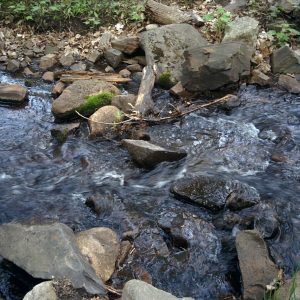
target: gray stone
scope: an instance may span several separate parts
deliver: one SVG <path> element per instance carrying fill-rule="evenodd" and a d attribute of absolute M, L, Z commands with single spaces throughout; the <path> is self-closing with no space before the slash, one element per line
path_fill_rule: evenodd
<path fill-rule="evenodd" d="M 112 102 L 111 104 L 115 106 L 125 113 L 131 113 L 133 109 L 136 102 L 137 96 L 132 94 L 127 94 L 129 95 L 118 95 L 113 97 Z"/>
<path fill-rule="evenodd" d="M 260 70 L 256 69 L 252 71 L 252 75 L 250 81 L 251 84 L 257 84 L 261 86 L 266 86 L 270 84 L 271 82 L 271 81 L 270 77 L 261 72 Z"/>
<path fill-rule="evenodd" d="M 247 6 L 248 2 L 247 0 L 231 0 L 225 7 L 226 10 L 230 12 L 235 12 L 233 13 L 237 12 L 243 8 Z"/>
<path fill-rule="evenodd" d="M 56 223 L 48 225 L 24 225 L 11 223 L 0 226 L 0 255 L 12 262 L 35 278 L 48 279 L 56 278 L 57 279 L 69 279 L 75 288 L 84 288 L 88 293 L 105 295 L 105 289 L 101 280 L 96 275 L 92 268 L 81 254 L 77 245 L 73 231 L 65 225 L 60 223 Z"/>
<path fill-rule="evenodd" d="M 11 72 L 15 72 L 19 71 L 20 67 L 20 62 L 17 60 L 13 59 L 9 59 L 7 62 L 7 71 Z"/>
<path fill-rule="evenodd" d="M 246 44 L 233 42 L 231 43 L 219 44 L 198 48 L 191 48 L 185 51 L 184 55 L 186 60 L 183 66 L 183 72 L 181 80 L 183 86 L 189 91 L 195 92 L 211 90 L 215 90 L 228 84 L 236 83 L 237 82 L 244 77 L 250 75 L 250 68 L 251 50 Z"/>
<path fill-rule="evenodd" d="M 27 99 L 28 93 L 27 89 L 19 85 L 15 84 L 0 84 L 0 101 L 7 102 L 14 104 L 21 104 Z"/>
<path fill-rule="evenodd" d="M 53 68 L 56 64 L 57 63 L 56 56 L 55 54 L 48 54 L 42 57 L 41 56 L 40 63 L 40 69 L 43 71 L 49 70 Z"/>
<path fill-rule="evenodd" d="M 58 300 L 58 299 L 55 288 L 54 287 L 52 283 L 52 281 L 45 281 L 47 282 L 43 282 L 35 286 L 31 291 L 27 293 L 23 299 L 24 300 Z"/>
<path fill-rule="evenodd" d="M 239 231 L 236 237 L 236 247 L 238 255 L 240 269 L 242 274 L 243 286 L 243 299 L 248 300 L 264 299 L 264 297 L 266 286 L 278 277 L 278 270 L 276 266 L 271 260 L 269 256 L 267 247 L 264 241 L 256 230 Z"/>
<path fill-rule="evenodd" d="M 111 48 L 111 40 L 113 36 L 110 32 L 104 32 L 101 36 L 99 40 L 99 49 L 103 52 L 109 48 Z"/>
<path fill-rule="evenodd" d="M 93 50 L 87 57 L 87 60 L 93 63 L 95 63 L 101 58 L 102 54 L 102 53 L 97 50 Z"/>
<path fill-rule="evenodd" d="M 100 228 L 93 228 L 76 234 L 76 240 L 79 248 L 84 257 L 86 257 L 94 269 L 98 277 L 99 277 L 105 282 L 109 280 L 115 269 L 115 264 L 119 253 L 120 247 L 118 236 L 115 232 L 108 228 L 98 227 Z"/>
<path fill-rule="evenodd" d="M 279 78 L 278 83 L 279 87 L 280 87 L 286 90 L 291 93 L 299 94 L 300 92 L 300 81 L 296 80 L 297 79 L 288 75 L 280 75 Z"/>
<path fill-rule="evenodd" d="M 95 113 L 91 115 L 88 122 L 89 124 L 90 132 L 90 136 L 93 137 L 103 135 L 113 128 L 114 124 L 119 122 L 122 121 L 123 116 L 121 111 L 116 107 L 111 105 L 107 105 L 102 107 L 95 112 Z"/>
<path fill-rule="evenodd" d="M 133 65 L 129 65 L 126 67 L 128 71 L 129 70 L 131 72 L 140 72 L 142 71 L 142 67 L 138 64 L 131 64 Z"/>
<path fill-rule="evenodd" d="M 279 1 L 279 6 L 287 13 L 289 13 L 293 11 L 300 6 L 300 0 L 283 0 Z"/>
<path fill-rule="evenodd" d="M 233 42 L 242 42 L 246 44 L 252 48 L 254 53 L 256 46 L 257 37 L 259 28 L 259 22 L 251 17 L 245 16 L 246 17 L 237 18 L 233 21 L 228 24 L 225 30 L 225 34 L 222 42 L 224 43 Z"/>
<path fill-rule="evenodd" d="M 123 59 L 123 55 L 122 52 L 116 49 L 111 49 L 113 48 L 109 49 L 105 52 L 105 59 L 107 60 L 108 64 L 114 68 L 115 68 L 120 64 Z"/>
<path fill-rule="evenodd" d="M 129 153 L 132 157 L 135 162 L 141 166 L 147 168 L 152 168 L 156 165 L 164 161 L 170 161 L 168 162 L 179 160 L 183 158 L 187 155 L 186 152 L 170 150 L 143 140 L 134 140 L 124 139 L 121 144 L 127 149 Z"/>
<path fill-rule="evenodd" d="M 59 61 L 62 66 L 65 67 L 69 67 L 73 64 L 75 63 L 75 59 L 72 53 L 67 53 L 69 54 L 64 54 L 60 57 Z"/>
<path fill-rule="evenodd" d="M 184 51 L 191 47 L 202 47 L 209 44 L 193 26 L 186 24 L 173 24 L 164 26 L 148 31 L 141 33 L 140 37 L 141 41 L 141 45 L 144 50 L 146 55 L 147 65 L 157 65 L 158 78 L 162 73 L 170 73 L 172 80 L 176 82 L 181 79 L 182 71 L 182 66 L 184 62 L 184 58 L 183 55 Z"/>
<path fill-rule="evenodd" d="M 125 285 L 123 290 L 121 300 L 180 300 L 178 299 L 185 300 L 193 300 L 193 298 L 178 298 L 169 293 L 166 292 L 158 289 L 147 283 L 143 281 L 133 279 L 133 280 L 128 281 Z"/>
<path fill-rule="evenodd" d="M 102 81 L 94 80 L 78 80 L 65 89 L 61 95 L 53 102 L 52 107 L 52 112 L 56 118 L 65 118 L 72 117 L 76 116 L 75 110 L 78 110 L 86 101 L 85 97 L 94 94 L 104 92 L 109 92 L 119 94 L 119 91 L 113 84 Z M 86 111 L 88 112 L 81 112 L 87 116 L 88 116 L 94 112 Z"/>
<path fill-rule="evenodd" d="M 122 38 L 114 40 L 111 42 L 112 48 L 116 49 L 126 54 L 132 55 L 139 47 L 139 37 L 124 37 L 126 38 Z"/>
<path fill-rule="evenodd" d="M 274 51 L 271 56 L 271 62 L 272 72 L 275 73 L 300 73 L 300 56 L 288 46 L 284 46 L 279 49 Z"/>
<path fill-rule="evenodd" d="M 87 67 L 87 65 L 82 62 L 78 62 L 80 63 L 73 64 L 70 68 L 71 70 L 76 71 L 86 71 Z"/>
<path fill-rule="evenodd" d="M 57 53 L 59 49 L 58 48 L 57 46 L 50 45 L 46 45 L 45 48 L 45 55 L 49 54 L 53 54 Z"/>
<path fill-rule="evenodd" d="M 43 81 L 50 83 L 54 81 L 54 73 L 52 72 L 48 71 L 44 73 L 42 77 Z"/>

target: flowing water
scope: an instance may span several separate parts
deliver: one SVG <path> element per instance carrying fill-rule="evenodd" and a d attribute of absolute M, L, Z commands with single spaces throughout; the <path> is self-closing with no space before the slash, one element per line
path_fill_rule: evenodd
<path fill-rule="evenodd" d="M 190 114 L 177 123 L 149 127 L 147 131 L 154 143 L 186 150 L 189 156 L 179 162 L 162 163 L 152 170 L 143 170 L 135 165 L 125 149 L 120 146 L 118 140 L 89 140 L 87 126 L 84 122 L 77 133 L 69 137 L 63 145 L 52 138 L 50 132 L 54 125 L 54 119 L 51 113 L 51 87 L 37 80 L 30 89 L 29 103 L 21 108 L 0 106 L 0 224 L 13 221 L 35 221 L 53 220 L 65 223 L 76 231 L 98 226 L 106 226 L 115 230 L 120 236 L 127 231 L 138 232 L 134 241 L 135 251 L 122 267 L 113 275 L 112 284 L 119 288 L 127 280 L 139 276 L 139 272 L 150 273 L 154 285 L 178 296 L 190 296 L 196 299 L 224 299 L 230 295 L 240 295 L 240 278 L 234 242 L 235 233 L 241 229 L 257 227 L 265 233 L 271 254 L 276 263 L 290 276 L 300 260 L 300 183 L 300 98 L 274 89 L 257 90 L 254 86 L 242 87 L 239 92 L 240 106 L 230 109 L 221 107 Z M 227 210 L 214 215 L 205 209 L 176 200 L 169 192 L 170 185 L 176 180 L 191 175 L 215 175 L 248 183 L 260 191 L 261 203 L 257 208 L 246 209 L 237 214 L 244 220 L 251 215 L 250 222 L 230 225 L 226 220 L 231 217 Z M 0 263 L 0 296 L 10 300 L 22 299 L 24 292 L 15 281 L 15 275 Z M 176 245 L 162 228 L 161 223 L 169 222 L 171 218 L 183 218 L 185 222 L 185 234 L 188 238 L 188 244 Z M 100 199 L 101 211 L 97 214 L 85 205 L 86 198 L 93 195 Z M 24 84 L 23 80 L 1 73 L 0 81 Z M 165 91 L 156 91 L 157 102 L 171 101 Z M 274 152 L 285 157 L 285 161 L 277 162 L 270 160 Z M 273 232 L 272 225 L 268 223 L 270 214 L 275 217 L 277 230 Z"/>

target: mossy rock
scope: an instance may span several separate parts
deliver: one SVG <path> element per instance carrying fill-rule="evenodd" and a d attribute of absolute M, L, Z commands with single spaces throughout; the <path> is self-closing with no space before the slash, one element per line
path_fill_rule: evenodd
<path fill-rule="evenodd" d="M 157 84 L 164 89 L 169 89 L 175 85 L 176 83 L 172 78 L 171 73 L 169 72 L 163 72 L 159 77 L 157 81 Z"/>

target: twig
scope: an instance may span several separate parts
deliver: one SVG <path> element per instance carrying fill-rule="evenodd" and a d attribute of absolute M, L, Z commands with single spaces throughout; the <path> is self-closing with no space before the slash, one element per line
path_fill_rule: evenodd
<path fill-rule="evenodd" d="M 105 285 L 106 288 L 109 292 L 118 296 L 122 296 L 122 294 L 121 290 L 117 290 L 113 288 L 110 286 Z"/>

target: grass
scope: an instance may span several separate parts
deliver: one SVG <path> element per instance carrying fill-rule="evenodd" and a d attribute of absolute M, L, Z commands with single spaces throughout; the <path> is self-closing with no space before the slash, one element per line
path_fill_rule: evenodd
<path fill-rule="evenodd" d="M 157 81 L 157 84 L 164 89 L 169 89 L 175 85 L 177 83 L 173 83 L 175 82 L 171 79 L 171 73 L 169 72 L 166 72 L 162 73 L 159 77 Z"/>

